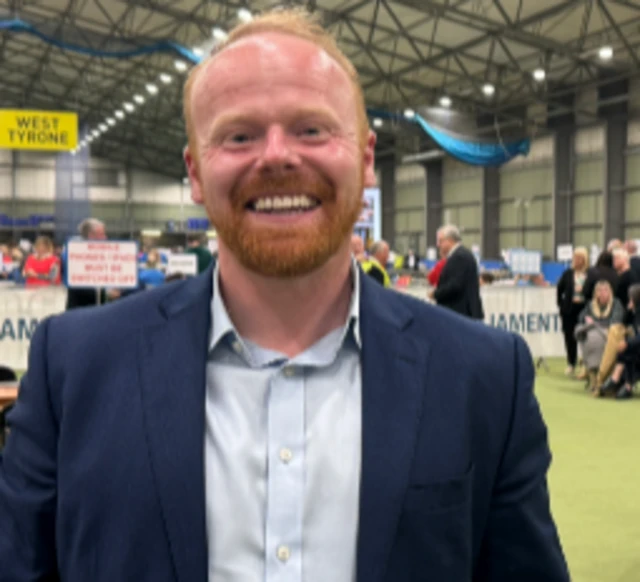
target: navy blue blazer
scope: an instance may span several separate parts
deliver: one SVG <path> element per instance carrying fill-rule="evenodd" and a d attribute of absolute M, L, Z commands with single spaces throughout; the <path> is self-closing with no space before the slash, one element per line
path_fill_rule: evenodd
<path fill-rule="evenodd" d="M 208 561 L 205 523 L 204 434 L 205 373 L 213 276 L 209 270 L 197 278 L 164 286 L 106 306 L 72 311 L 41 322 L 32 340 L 28 367 L 10 423 L 11 429 L 0 468 L 0 581 L 127 582 L 207 582 Z M 363 391 L 362 402 L 363 433 L 357 571 L 357 582 L 567 582 L 569 577 L 549 506 L 546 475 L 550 460 L 546 429 L 533 393 L 534 374 L 531 356 L 522 339 L 389 290 L 362 276 L 361 318 Z"/>

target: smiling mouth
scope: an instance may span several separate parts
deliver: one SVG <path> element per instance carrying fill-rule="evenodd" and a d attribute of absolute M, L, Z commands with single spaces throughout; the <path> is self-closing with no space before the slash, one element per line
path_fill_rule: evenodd
<path fill-rule="evenodd" d="M 283 196 L 261 197 L 246 203 L 245 208 L 257 213 L 265 213 L 274 214 L 279 213 L 308 212 L 316 208 L 321 204 L 320 200 L 310 196 L 304 195 L 298 195 L 294 196 Z"/>

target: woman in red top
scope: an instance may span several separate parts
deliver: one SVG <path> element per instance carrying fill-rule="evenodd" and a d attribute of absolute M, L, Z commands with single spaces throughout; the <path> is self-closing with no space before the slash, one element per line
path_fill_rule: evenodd
<path fill-rule="evenodd" d="M 60 263 L 58 258 L 53 253 L 53 245 L 51 240 L 45 236 L 39 236 L 34 243 L 34 253 L 29 256 L 25 263 L 23 272 L 26 282 L 26 287 L 37 287 L 48 286 L 54 284 L 60 284 Z"/>

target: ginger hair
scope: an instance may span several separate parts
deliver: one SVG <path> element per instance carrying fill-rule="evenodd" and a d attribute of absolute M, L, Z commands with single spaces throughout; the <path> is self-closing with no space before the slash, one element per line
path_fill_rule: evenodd
<path fill-rule="evenodd" d="M 322 49 L 344 70 L 350 79 L 355 98 L 358 127 L 358 138 L 360 146 L 364 148 L 367 141 L 369 130 L 365 101 L 359 77 L 355 67 L 338 46 L 334 36 L 321 25 L 316 18 L 305 10 L 299 9 L 276 9 L 260 15 L 249 22 L 240 24 L 230 31 L 227 38 L 216 46 L 208 56 L 192 69 L 184 85 L 183 92 L 183 111 L 189 148 L 194 159 L 198 159 L 191 103 L 191 95 L 198 76 L 214 58 L 239 40 L 264 33 L 277 33 L 296 37 L 310 42 Z"/>

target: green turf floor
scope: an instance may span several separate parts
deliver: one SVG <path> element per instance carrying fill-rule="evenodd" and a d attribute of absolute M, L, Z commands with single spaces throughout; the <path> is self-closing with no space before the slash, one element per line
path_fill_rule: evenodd
<path fill-rule="evenodd" d="M 640 582 L 640 396 L 628 401 L 619 402 L 612 399 L 595 399 L 585 392 L 583 383 L 563 376 L 564 363 L 558 360 L 549 362 L 550 371 L 540 370 L 536 384 L 536 390 L 549 431 L 554 460 L 549 476 L 552 506 L 574 582 Z"/>

